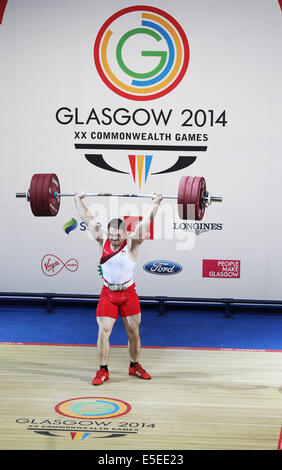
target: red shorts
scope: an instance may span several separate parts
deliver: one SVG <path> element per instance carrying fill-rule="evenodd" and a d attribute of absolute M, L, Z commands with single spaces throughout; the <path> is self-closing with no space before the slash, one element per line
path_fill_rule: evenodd
<path fill-rule="evenodd" d="M 104 316 L 113 318 L 117 319 L 119 312 L 122 318 L 123 317 L 135 315 L 141 312 L 139 297 L 138 296 L 135 289 L 135 284 L 133 284 L 124 291 L 111 291 L 108 287 L 104 285 L 102 289 L 99 301 L 97 307 L 96 312 L 96 316 Z"/>

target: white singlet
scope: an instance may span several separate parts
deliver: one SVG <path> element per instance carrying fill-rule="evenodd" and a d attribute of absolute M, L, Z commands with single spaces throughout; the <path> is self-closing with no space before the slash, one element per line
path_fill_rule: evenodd
<path fill-rule="evenodd" d="M 108 283 L 113 284 L 123 284 L 128 281 L 133 279 L 133 274 L 134 268 L 136 263 L 132 261 L 129 255 L 128 250 L 127 242 L 125 240 L 122 244 L 120 249 L 116 252 L 111 250 L 110 245 L 110 241 L 111 240 L 107 239 L 103 247 L 103 251 L 102 256 L 100 261 L 103 273 L 103 277 Z"/>

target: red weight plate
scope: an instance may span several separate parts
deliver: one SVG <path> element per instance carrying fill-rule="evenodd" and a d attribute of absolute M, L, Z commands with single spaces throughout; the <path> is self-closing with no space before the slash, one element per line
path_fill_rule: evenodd
<path fill-rule="evenodd" d="M 58 177 L 54 174 L 35 174 L 32 178 L 30 186 L 30 203 L 32 211 L 35 216 L 54 216 L 58 214 L 60 203 L 60 198 L 54 198 L 54 191 L 60 192 L 60 187 Z"/>
<path fill-rule="evenodd" d="M 35 197 L 38 174 L 34 174 L 31 180 L 29 191 L 29 200 L 31 208 L 33 214 L 36 215 L 37 210 L 35 202 Z"/>
<path fill-rule="evenodd" d="M 192 202 L 191 201 L 191 192 L 194 179 L 194 177 L 189 176 L 187 177 L 182 177 L 180 183 L 178 193 L 178 207 L 179 217 L 184 220 L 193 220 L 194 218 L 194 206 L 190 205 L 194 203 Z"/>
<path fill-rule="evenodd" d="M 185 190 L 188 180 L 189 177 L 185 176 L 183 176 L 180 181 L 178 191 L 178 210 L 179 216 L 182 220 L 186 220 L 187 218 L 187 204 L 183 204 L 185 203 Z"/>
<path fill-rule="evenodd" d="M 206 191 L 206 183 L 204 178 L 202 177 L 194 177 L 193 180 L 191 187 L 190 196 L 190 202 L 194 207 L 195 212 L 194 215 L 194 219 L 197 220 L 202 220 L 203 217 L 205 212 L 205 206 L 203 203 L 202 198 L 204 194 Z"/>
<path fill-rule="evenodd" d="M 42 175 L 40 174 L 34 174 L 31 181 L 30 186 L 30 201 L 31 209 L 34 215 L 36 216 L 40 216 L 42 211 L 42 209 L 40 206 L 41 202 L 40 201 L 41 198 L 37 196 L 39 196 L 41 192 L 41 185 Z"/>
<path fill-rule="evenodd" d="M 53 216 L 55 216 L 57 215 L 59 211 L 60 205 L 61 200 L 60 197 L 56 198 L 54 196 L 54 192 L 60 193 L 60 185 L 59 180 L 56 174 L 52 174 L 51 184 L 50 188 L 51 190 L 50 197 L 51 195 L 50 204 L 51 209 L 52 207 L 53 212 Z"/>
<path fill-rule="evenodd" d="M 186 220 L 195 220 L 195 207 L 192 200 L 191 199 L 191 193 L 193 185 L 194 179 L 194 177 L 188 177 L 188 179 L 185 190 L 185 195 L 184 204 L 186 208 Z"/>
<path fill-rule="evenodd" d="M 42 205 L 41 204 L 42 210 L 42 216 L 47 216 L 52 214 L 49 214 L 48 205 L 49 207 L 49 192 L 48 190 L 49 188 L 50 174 L 43 174 L 41 190 L 41 193 L 40 193 Z"/>
<path fill-rule="evenodd" d="M 178 210 L 180 218 L 184 220 L 200 220 L 204 217 L 205 207 L 202 201 L 202 197 L 206 189 L 206 185 L 204 177 L 193 177 L 189 176 L 187 177 L 182 177 L 179 185 L 178 194 Z"/>
<path fill-rule="evenodd" d="M 60 198 L 54 198 L 54 192 L 60 192 L 60 186 L 58 178 L 55 174 L 45 174 L 42 183 L 42 215 L 49 216 L 56 216 L 59 210 L 60 204 Z"/>
<path fill-rule="evenodd" d="M 49 205 L 50 203 L 50 208 L 52 211 L 52 215 L 55 216 L 58 214 L 60 206 L 60 197 L 56 198 L 54 196 L 54 192 L 60 193 L 60 185 L 59 180 L 56 174 L 52 174 L 49 190 L 50 198 Z"/>
<path fill-rule="evenodd" d="M 200 200 L 199 217 L 201 217 L 197 220 L 202 220 L 202 217 L 203 219 L 205 213 L 206 205 L 204 204 L 203 197 L 207 191 L 206 184 L 206 182 L 204 178 L 202 176 L 201 189 Z"/>
<path fill-rule="evenodd" d="M 37 216 L 45 216 L 45 212 L 43 202 L 42 186 L 44 178 L 44 174 L 38 174 L 37 184 L 35 197 L 36 201 L 37 211 Z"/>

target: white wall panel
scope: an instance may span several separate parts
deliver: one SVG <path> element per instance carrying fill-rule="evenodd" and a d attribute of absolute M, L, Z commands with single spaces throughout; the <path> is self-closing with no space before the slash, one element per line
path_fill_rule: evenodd
<path fill-rule="evenodd" d="M 113 14 L 129 5 L 121 0 L 83 0 L 79 1 L 8 0 L 0 28 L 1 84 L 0 129 L 1 173 L 1 291 L 85 293 L 99 294 L 102 282 L 97 271 L 99 256 L 97 244 L 83 230 L 72 199 L 64 198 L 57 218 L 34 218 L 26 201 L 15 199 L 15 193 L 27 190 L 33 174 L 54 172 L 59 176 L 63 192 L 85 191 L 98 192 L 159 192 L 176 195 L 180 178 L 184 175 L 205 176 L 210 193 L 223 197 L 223 204 L 213 204 L 206 211 L 201 227 L 207 229 L 196 235 L 194 222 L 179 220 L 174 201 L 164 201 L 155 220 L 155 239 L 143 242 L 135 275 L 138 293 L 144 295 L 280 299 L 282 270 L 281 253 L 281 211 L 279 203 L 281 196 L 281 11 L 278 0 L 210 1 L 146 1 L 144 5 L 161 9 L 173 17 L 182 27 L 188 39 L 190 50 L 190 59 L 187 71 L 177 87 L 160 98 L 143 101 L 127 99 L 107 87 L 96 69 L 93 56 L 94 42 L 101 27 Z M 88 163 L 83 150 L 75 148 L 75 143 L 103 144 L 208 146 L 205 152 L 129 150 L 120 149 L 88 151 L 102 154 L 108 164 L 126 173 L 111 172 Z M 95 212 L 103 205 L 104 215 L 98 215 L 104 226 L 109 216 L 145 213 L 147 200 L 131 200 L 87 199 L 87 203 Z M 202 278 L 202 260 L 240 260 L 240 278 Z M 143 170 L 141 188 L 133 181 L 128 154 L 152 154 L 153 158 L 146 183 Z M 65 263 L 71 259 L 77 260 L 78 268 L 73 272 L 65 267 L 54 276 L 43 274 L 41 260 L 49 252 Z M 128 61 L 140 71 L 146 68 L 140 53 L 142 48 L 155 47 L 153 40 L 139 36 L 126 56 Z M 182 270 L 174 275 L 158 275 L 147 273 L 142 265 L 155 260 L 165 260 L 182 265 Z M 123 14 L 118 24 L 111 24 L 114 35 L 121 37 L 131 28 L 140 26 L 141 12 L 137 12 L 133 18 Z M 198 157 L 191 166 L 176 172 L 153 175 L 175 164 L 179 155 L 194 155 Z M 122 136 L 126 133 L 153 134 L 153 139 L 135 140 Z M 194 121 L 197 110 L 205 110 L 206 125 L 197 126 Z M 62 227 L 73 218 L 77 220 L 78 227 L 67 234 Z M 62 113 L 56 114 L 61 107 L 69 108 L 74 116 L 69 124 Z M 120 138 L 91 138 L 99 132 L 116 132 Z M 195 134 L 195 141 L 178 141 L 176 135 Z M 224 110 L 227 122 L 225 126 L 214 122 Z M 161 112 L 167 121 L 154 122 Z M 188 109 L 193 112 L 193 118 L 183 126 L 189 115 Z M 160 59 L 149 58 L 151 66 Z M 186 246 L 178 237 L 186 237 Z M 199 124 L 204 113 L 198 112 Z M 137 6 L 140 2 L 130 2 L 130 6 Z M 148 123 L 139 126 L 148 116 Z M 131 120 L 125 125 L 126 116 Z M 75 138 L 78 131 L 81 139 Z"/>

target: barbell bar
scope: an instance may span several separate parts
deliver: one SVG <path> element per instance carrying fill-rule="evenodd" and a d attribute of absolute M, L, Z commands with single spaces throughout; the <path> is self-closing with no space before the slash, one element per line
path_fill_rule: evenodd
<path fill-rule="evenodd" d="M 25 193 L 16 193 L 16 198 L 25 198 L 30 204 L 32 212 L 35 216 L 55 216 L 58 214 L 62 197 L 73 197 L 78 193 L 64 193 L 60 192 L 60 183 L 57 175 L 53 173 L 43 174 L 38 173 L 33 175 L 31 180 L 30 187 Z M 213 202 L 222 202 L 222 197 L 211 196 L 206 187 L 206 182 L 204 177 L 183 176 L 180 181 L 177 195 L 162 195 L 163 199 L 177 199 L 178 203 L 178 209 L 179 217 L 184 220 L 200 220 L 204 217 L 205 209 Z M 85 193 L 85 197 L 119 197 L 152 198 L 152 194 L 135 194 L 105 193 Z"/>

